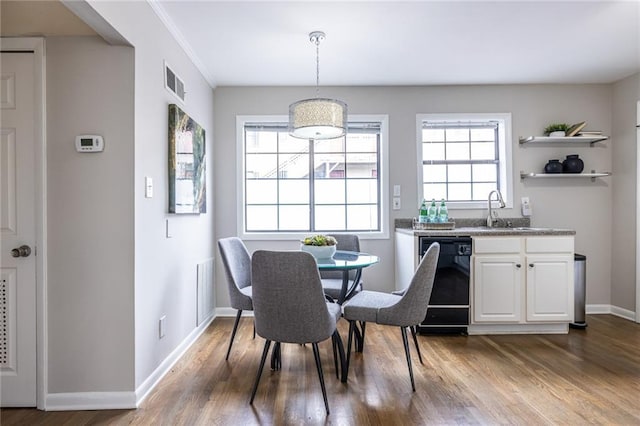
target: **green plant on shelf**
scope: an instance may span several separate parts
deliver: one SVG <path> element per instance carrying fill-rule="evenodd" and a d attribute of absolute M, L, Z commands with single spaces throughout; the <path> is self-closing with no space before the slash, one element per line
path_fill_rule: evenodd
<path fill-rule="evenodd" d="M 565 123 L 555 123 L 548 125 L 544 130 L 544 135 L 547 136 L 551 133 L 557 131 L 562 131 L 566 132 L 569 128 L 569 125 Z"/>

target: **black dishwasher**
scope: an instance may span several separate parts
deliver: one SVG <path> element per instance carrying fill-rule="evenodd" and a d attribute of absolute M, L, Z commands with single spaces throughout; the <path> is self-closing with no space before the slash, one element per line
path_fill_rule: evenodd
<path fill-rule="evenodd" d="M 470 237 L 419 237 L 419 253 L 421 258 L 432 243 L 436 242 L 440 243 L 440 253 L 432 292 L 425 320 L 418 326 L 418 330 L 421 334 L 442 333 L 457 333 L 466 334 L 469 322 L 470 278 L 470 259 L 472 251 L 472 241 Z"/>

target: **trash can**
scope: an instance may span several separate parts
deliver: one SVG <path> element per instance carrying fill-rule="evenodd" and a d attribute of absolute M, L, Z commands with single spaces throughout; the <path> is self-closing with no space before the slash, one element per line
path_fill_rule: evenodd
<path fill-rule="evenodd" d="M 571 328 L 582 329 L 586 328 L 587 324 L 586 323 L 585 311 L 586 305 L 586 256 L 576 253 L 574 256 L 574 322 L 570 324 Z"/>

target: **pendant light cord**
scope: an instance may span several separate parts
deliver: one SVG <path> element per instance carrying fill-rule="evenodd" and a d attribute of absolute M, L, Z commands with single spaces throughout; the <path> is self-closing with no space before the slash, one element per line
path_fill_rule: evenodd
<path fill-rule="evenodd" d="M 315 39 L 316 49 L 316 96 L 318 99 L 319 95 L 319 74 L 320 70 L 319 63 L 319 51 L 320 37 L 316 37 Z"/>

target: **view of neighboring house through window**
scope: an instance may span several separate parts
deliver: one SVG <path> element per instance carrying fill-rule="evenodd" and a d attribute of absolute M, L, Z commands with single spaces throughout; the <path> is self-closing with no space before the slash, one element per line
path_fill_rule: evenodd
<path fill-rule="evenodd" d="M 510 163 L 507 159 L 509 153 L 506 134 L 510 132 L 510 116 L 506 114 L 463 116 L 455 114 L 439 115 L 423 115 L 418 117 L 420 163 L 419 170 L 422 198 L 426 199 L 447 200 L 452 207 L 467 208 L 484 207 L 489 193 L 495 189 L 499 189 L 506 200 L 510 198 Z"/>
<path fill-rule="evenodd" d="M 243 123 L 244 141 L 244 173 L 244 233 L 301 232 L 377 232 L 381 230 L 381 182 L 379 177 L 381 145 L 381 123 L 376 121 L 349 123 L 346 137 L 328 140 L 303 140 L 289 136 L 286 122 L 247 122 Z"/>

